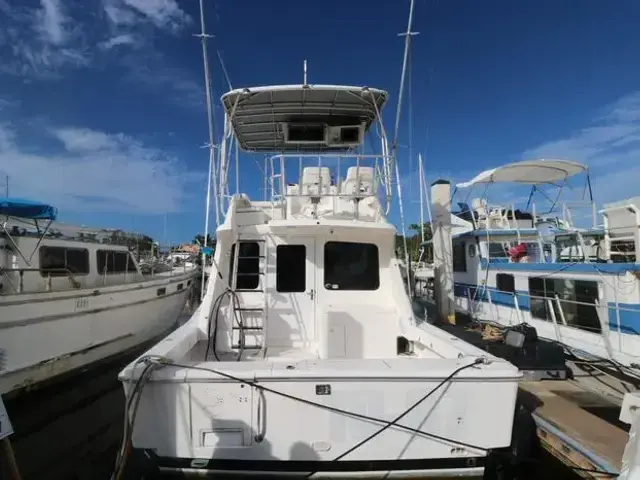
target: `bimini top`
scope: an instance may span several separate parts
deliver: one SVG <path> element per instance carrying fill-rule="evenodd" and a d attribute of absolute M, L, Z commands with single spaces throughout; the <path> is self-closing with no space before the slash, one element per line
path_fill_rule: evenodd
<path fill-rule="evenodd" d="M 465 188 L 470 187 L 476 184 L 489 183 L 502 183 L 547 184 L 566 179 L 577 174 L 589 171 L 587 166 L 573 161 L 549 159 L 540 159 L 536 160 L 530 160 L 512 163 L 496 168 L 484 171 L 479 174 L 471 180 L 467 182 L 457 184 L 457 188 Z"/>
<path fill-rule="evenodd" d="M 24 199 L 14 198 L 5 198 L 0 200 L 0 215 L 35 220 L 55 220 L 57 216 L 57 210 L 55 207 L 45 204 Z"/>
<path fill-rule="evenodd" d="M 361 144 L 367 130 L 380 113 L 388 97 L 387 91 L 364 87 L 321 85 L 288 85 L 259 87 L 233 90 L 222 96 L 222 102 L 241 150 L 256 152 L 319 152 L 344 151 Z"/>

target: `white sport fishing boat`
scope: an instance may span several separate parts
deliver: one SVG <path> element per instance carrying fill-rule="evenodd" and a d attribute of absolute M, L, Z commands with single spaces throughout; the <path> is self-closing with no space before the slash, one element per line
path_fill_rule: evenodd
<path fill-rule="evenodd" d="M 162 470 L 195 474 L 305 476 L 316 478 L 462 476 L 481 476 L 493 453 L 510 447 L 519 375 L 518 369 L 428 324 L 417 325 L 394 252 L 395 228 L 386 218 L 390 208 L 393 164 L 380 114 L 388 93 L 368 87 L 304 85 L 240 88 L 222 96 L 226 128 L 217 173 L 225 180 L 233 140 L 244 152 L 272 153 L 269 175 L 271 199 L 254 202 L 245 194 L 227 195 L 225 181 L 220 182 L 220 202 L 229 198 L 224 221 L 217 229 L 217 244 L 203 302 L 189 321 L 128 366 L 119 374 L 126 392 L 129 419 L 117 470 L 122 470 L 130 443 Z M 365 135 L 376 124 L 380 154 L 363 154 Z"/>
<path fill-rule="evenodd" d="M 58 210 L 48 205 L 21 199 L 1 199 L 0 214 L 3 218 L 0 224 L 0 395 L 12 397 L 88 367 L 98 362 L 145 346 L 149 342 L 161 337 L 175 327 L 197 273 L 195 267 L 163 276 L 143 275 L 129 246 L 113 243 L 120 237 L 107 230 L 91 230 L 54 223 Z"/>

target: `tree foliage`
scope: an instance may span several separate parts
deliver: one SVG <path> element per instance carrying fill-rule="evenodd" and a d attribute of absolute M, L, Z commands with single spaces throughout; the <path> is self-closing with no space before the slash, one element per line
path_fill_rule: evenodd
<path fill-rule="evenodd" d="M 421 233 L 421 224 L 410 224 L 408 228 L 408 232 L 406 236 L 407 246 L 410 256 L 410 260 L 413 262 L 417 261 L 420 255 Z M 404 241 L 404 237 L 398 233 L 396 236 L 396 255 L 400 258 L 405 259 Z M 432 231 L 430 223 L 426 222 L 425 224 L 425 241 L 432 240 Z"/>
<path fill-rule="evenodd" d="M 198 234 L 193 238 L 192 242 L 193 244 L 197 244 L 201 246 L 204 246 L 205 242 L 204 243 L 205 238 L 203 234 Z M 207 234 L 207 240 L 206 245 L 210 248 L 215 249 L 216 243 L 216 239 L 211 234 Z"/>

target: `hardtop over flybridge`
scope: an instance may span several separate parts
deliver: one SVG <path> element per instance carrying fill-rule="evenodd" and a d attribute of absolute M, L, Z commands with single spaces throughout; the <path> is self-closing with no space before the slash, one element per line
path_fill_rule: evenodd
<path fill-rule="evenodd" d="M 130 428 L 133 446 L 146 451 L 160 468 L 188 472 L 203 470 L 242 474 L 306 473 L 316 477 L 400 473 L 405 476 L 478 474 L 483 472 L 489 453 L 510 446 L 519 372 L 516 368 L 425 323 L 417 326 L 394 253 L 395 229 L 385 217 L 390 207 L 393 163 L 380 115 L 388 93 L 369 87 L 294 85 L 238 89 L 223 96 L 225 134 L 218 171 L 220 205 L 228 199 L 224 221 L 218 228 L 213 265 L 203 303 L 188 322 L 123 370 L 120 376 L 135 411 Z M 241 193 L 226 196 L 231 142 L 250 152 L 278 152 L 268 159 L 267 179 L 270 195 L 266 201 L 256 201 Z M 365 138 L 371 138 L 379 144 L 380 153 L 365 155 Z"/>

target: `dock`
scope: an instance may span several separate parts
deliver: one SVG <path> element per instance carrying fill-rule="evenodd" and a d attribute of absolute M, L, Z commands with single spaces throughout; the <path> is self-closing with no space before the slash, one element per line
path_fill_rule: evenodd
<path fill-rule="evenodd" d="M 482 330 L 468 328 L 473 319 L 458 313 L 455 317 L 455 324 L 435 324 L 444 330 L 495 355 L 514 362 L 523 371 L 523 379 L 520 383 L 520 401 L 531 414 L 536 424 L 538 444 L 548 456 L 552 457 L 582 478 L 597 479 L 616 478 L 621 469 L 623 455 L 629 438 L 629 426 L 619 420 L 621 405 L 620 399 L 605 394 L 607 384 L 595 377 L 588 377 L 590 381 L 578 374 L 572 379 L 572 369 L 576 370 L 575 365 L 562 361 L 562 366 L 556 357 L 549 362 L 550 354 L 543 364 L 528 361 L 524 354 L 511 359 L 504 344 L 495 349 L 495 343 L 482 337 Z M 434 304 L 425 304 L 427 314 L 433 318 L 436 314 Z M 603 391 L 598 391 L 594 386 L 602 383 Z"/>
<path fill-rule="evenodd" d="M 539 445 L 551 455 L 584 478 L 614 478 L 620 471 L 625 447 L 629 439 L 629 427 L 619 420 L 621 405 L 620 400 L 595 389 L 585 378 L 572 378 L 573 372 L 565 362 L 558 359 L 551 348 L 551 342 L 540 340 L 537 349 L 546 348 L 545 359 L 528 357 L 525 349 L 520 351 L 484 338 L 481 330 L 469 330 L 465 324 L 469 319 L 464 319 L 460 324 L 440 326 L 446 331 L 495 355 L 511 361 L 523 371 L 523 379 L 520 383 L 520 401 L 536 422 Z"/>
<path fill-rule="evenodd" d="M 628 428 L 617 419 L 620 409 L 620 405 L 595 392 L 586 389 L 577 382 L 572 380 L 552 381 L 521 381 L 520 388 L 522 402 L 532 414 L 537 426 L 537 434 L 541 447 L 584 478 L 616 478 L 620 470 L 625 447 L 629 439 Z"/>

